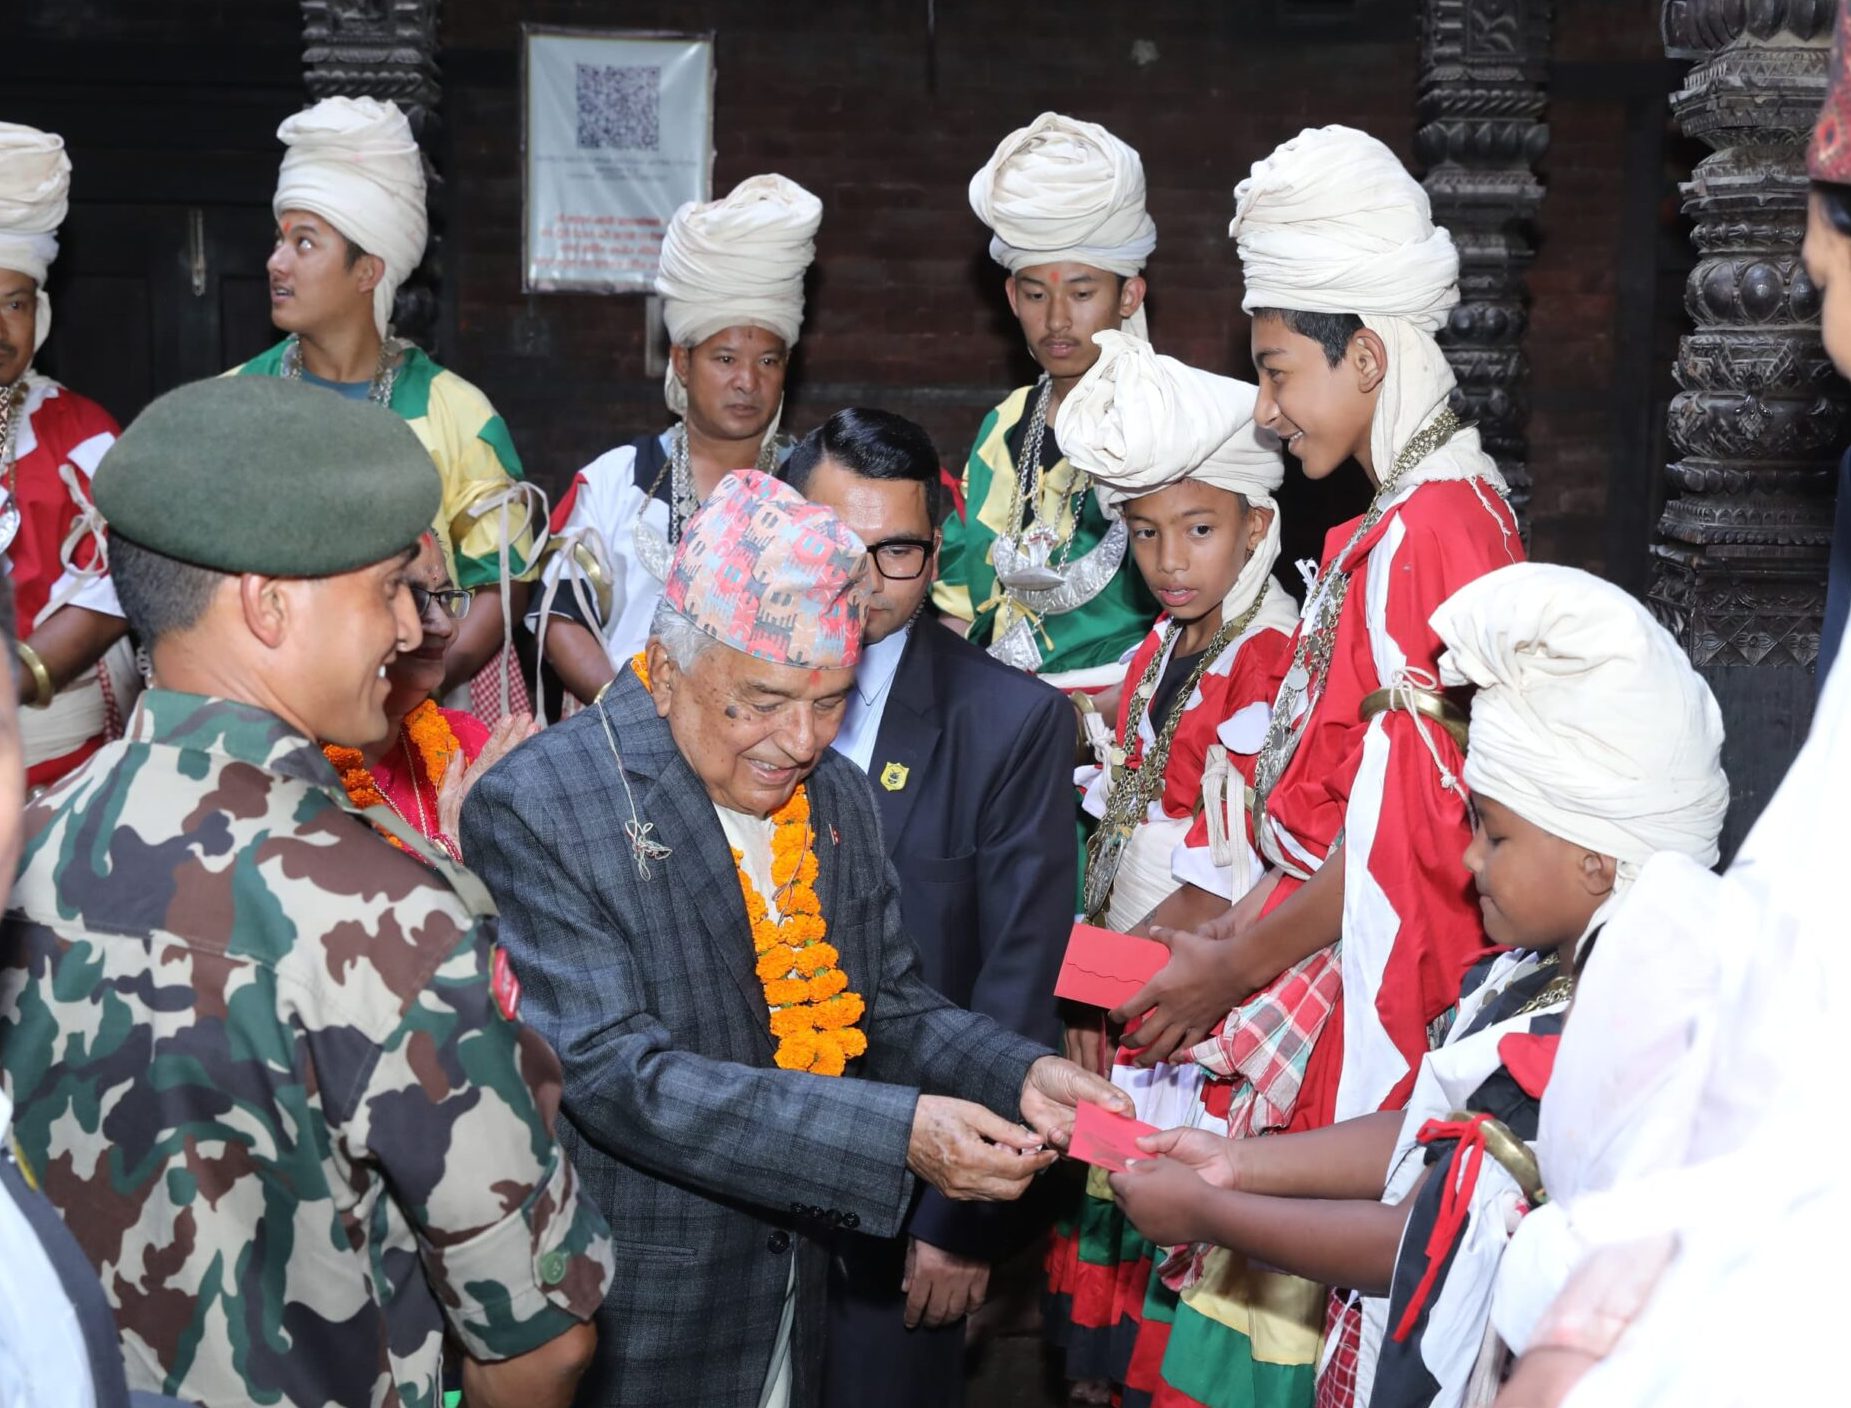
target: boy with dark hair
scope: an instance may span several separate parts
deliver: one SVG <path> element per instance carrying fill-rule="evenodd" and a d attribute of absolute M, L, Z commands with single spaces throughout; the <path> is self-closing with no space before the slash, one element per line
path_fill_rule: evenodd
<path fill-rule="evenodd" d="M 1143 266 L 1157 242 L 1154 223 L 1145 209 L 1145 176 L 1137 152 L 1100 125 L 1045 112 L 1034 123 L 1007 136 L 970 183 L 971 208 L 992 231 L 991 257 L 1009 271 L 1005 292 L 1041 374 L 1034 385 L 1016 390 L 984 418 L 960 486 L 967 512 L 948 521 L 934 599 L 941 612 L 1004 662 L 1039 674 L 1064 688 L 1099 687 L 1120 679 L 1123 658 L 1146 632 L 1157 608 L 1129 562 L 1127 528 L 1105 516 L 1086 475 L 1061 452 L 1054 423 L 1062 401 L 1098 358 L 1093 333 L 1121 329 L 1146 339 Z"/>
<path fill-rule="evenodd" d="M 1720 764 L 1722 725 L 1716 702 L 1671 637 L 1624 591 L 1572 568 L 1517 563 L 1470 583 L 1433 614 L 1443 683 L 1477 685 L 1464 778 L 1473 795 L 1473 836 L 1462 858 L 1476 885 L 1488 935 L 1505 950 L 1476 964 L 1460 990 L 1456 1020 L 1443 1046 L 1423 1058 L 1407 1112 L 1364 1114 L 1327 1129 L 1262 1140 L 1220 1141 L 1200 1131 L 1171 1130 L 1142 1141 L 1158 1158 L 1114 1179 L 1114 1190 L 1140 1230 L 1163 1242 L 1207 1240 L 1357 1291 L 1325 1349 L 1323 1402 L 1355 1402 L 1381 1408 L 1456 1408 L 1495 1380 L 1503 1356 L 1485 1348 L 1493 1278 L 1514 1221 L 1542 1198 L 1534 1155 L 1540 1099 L 1579 968 L 1651 856 L 1669 851 L 1711 865 L 1729 792 Z"/>
<path fill-rule="evenodd" d="M 1101 332 L 1099 359 L 1063 404 L 1057 422 L 1063 443 L 1128 526 L 1138 572 L 1165 609 L 1125 669 L 1111 733 L 1097 745 L 1098 769 L 1087 779 L 1085 810 L 1097 820 L 1088 855 L 1083 909 L 1090 920 L 1133 933 L 1185 879 L 1235 902 L 1262 871 L 1244 826 L 1192 847 L 1187 839 L 1204 798 L 1247 787 L 1286 660 L 1297 604 L 1272 574 L 1281 541 L 1276 493 L 1285 473 L 1276 438 L 1256 432 L 1254 387 L 1157 354 L 1147 343 L 1122 332 Z M 1064 1348 L 1069 1376 L 1126 1383 L 1135 1340 L 1169 1316 L 1161 1306 L 1146 1320 L 1152 1247 L 1126 1228 L 1096 1171 L 1049 1250 L 1046 1332 Z M 1103 1036 L 1100 1011 L 1087 1008 L 1068 1038 L 1095 1065 L 1110 1061 L 1114 1082 L 1132 1094 L 1141 1118 L 1157 1126 L 1189 1122 L 1225 1132 L 1245 1117 L 1216 1096 L 1217 1084 L 1237 1080 L 1243 1110 L 1267 1094 L 1240 1076 L 1212 1042 L 1152 1071 L 1097 1049 Z"/>
<path fill-rule="evenodd" d="M 1153 934 L 1172 945 L 1171 962 L 1113 1018 L 1142 1021 L 1132 1040 L 1152 1064 L 1215 1030 L 1247 1053 L 1245 1068 L 1277 1093 L 1270 1128 L 1309 1129 L 1404 1102 L 1430 1033 L 1484 947 L 1479 915 L 1455 861 L 1471 833 L 1460 772 L 1464 721 L 1436 678 L 1440 644 L 1428 618 L 1461 585 L 1524 556 L 1497 467 L 1446 405 L 1455 381 L 1434 336 L 1458 298 L 1458 256 L 1448 232 L 1433 225 L 1427 195 L 1379 140 L 1336 125 L 1301 133 L 1258 164 L 1237 190 L 1235 221 L 1259 384 L 1258 422 L 1277 433 L 1310 478 L 1324 478 L 1354 457 L 1377 489 L 1367 513 L 1329 534 L 1322 568 L 1307 599 L 1255 774 L 1249 820 L 1270 873 L 1234 910 L 1203 890 L 1186 888 L 1153 915 Z M 1218 1251 L 1180 1304 L 1163 1376 L 1192 1386 L 1179 1403 L 1287 1405 L 1309 1402 L 1325 1297 L 1315 1285 L 1265 1272 Z"/>
<path fill-rule="evenodd" d="M 456 585 L 477 592 L 447 655 L 444 691 L 468 685 L 470 711 L 489 722 L 528 709 L 528 697 L 512 647 L 512 623 L 522 609 L 537 557 L 536 531 L 545 539 L 546 497 L 526 480 L 506 424 L 481 390 L 397 335 L 392 326 L 396 292 L 423 259 L 428 233 L 424 160 L 407 118 L 392 101 L 336 96 L 290 116 L 277 129 L 285 150 L 273 203 L 277 243 L 267 263 L 272 320 L 285 339 L 234 370 L 234 374 L 299 380 L 385 407 L 411 425 L 443 479 L 443 499 L 432 524 Z"/>
<path fill-rule="evenodd" d="M 10 564 L 10 657 L 18 662 L 15 699 L 25 709 L 17 718 L 29 788 L 43 788 L 71 772 L 109 740 L 118 736 L 139 685 L 120 607 L 111 586 L 103 524 L 90 504 L 88 482 L 119 431 L 115 421 L 100 405 L 37 371 L 33 363 L 51 328 L 51 304 L 45 286 L 67 210 L 71 167 L 60 135 L 0 121 L 0 546 Z"/>

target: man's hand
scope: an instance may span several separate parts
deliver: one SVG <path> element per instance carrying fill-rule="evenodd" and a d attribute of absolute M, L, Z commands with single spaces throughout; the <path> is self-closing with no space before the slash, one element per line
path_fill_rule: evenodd
<path fill-rule="evenodd" d="M 967 1258 L 909 1237 L 901 1290 L 907 1296 L 904 1314 L 905 1328 L 945 1326 L 976 1312 L 985 1301 L 990 1273 L 989 1263 Z"/>
<path fill-rule="evenodd" d="M 1058 1155 L 1044 1147 L 1041 1136 L 998 1116 L 979 1104 L 947 1097 L 923 1095 L 918 1100 L 907 1153 L 907 1167 L 952 1199 L 961 1200 L 1010 1201 L 1020 1196 L 1034 1175 L 1051 1164 Z"/>
<path fill-rule="evenodd" d="M 1109 1017 L 1113 1023 L 1129 1023 L 1142 1015 L 1143 1023 L 1123 1036 L 1122 1045 L 1140 1050 L 1135 1064 L 1150 1067 L 1198 1043 L 1240 1002 L 1260 987 L 1240 970 L 1238 943 L 1189 932 L 1152 927 L 1150 937 L 1169 946 L 1172 954 L 1165 967 Z"/>
<path fill-rule="evenodd" d="M 505 1360 L 488 1362 L 465 1356 L 462 1363 L 463 1402 L 471 1408 L 569 1408 L 579 1379 L 590 1364 L 597 1346 L 594 1325 L 582 1323 L 530 1351 Z"/>
<path fill-rule="evenodd" d="M 440 832 L 457 845 L 460 834 L 460 821 L 463 805 L 476 780 L 510 751 L 539 732 L 539 726 L 529 713 L 517 712 L 504 717 L 491 731 L 490 737 L 473 764 L 466 763 L 460 748 L 452 751 L 437 798 Z"/>
<path fill-rule="evenodd" d="M 1108 1182 L 1119 1207 L 1145 1238 L 1160 1246 L 1174 1246 L 1204 1239 L 1207 1235 L 1202 1202 L 1213 1190 L 1190 1166 L 1168 1157 L 1132 1162 L 1126 1173 L 1110 1175 Z"/>
<path fill-rule="evenodd" d="M 1599 1363 L 1599 1359 L 1585 1350 L 1563 1346 L 1547 1346 L 1530 1350 L 1519 1359 L 1497 1395 L 1493 1408 L 1558 1408 L 1589 1371 Z"/>
<path fill-rule="evenodd" d="M 1240 1151 L 1239 1142 L 1212 1134 L 1202 1129 L 1173 1128 L 1142 1137 L 1137 1142 L 1138 1147 L 1149 1155 L 1165 1157 L 1190 1169 L 1212 1187 L 1223 1189 L 1240 1188 L 1238 1156 Z"/>
<path fill-rule="evenodd" d="M 1033 1063 L 1024 1082 L 1021 1098 L 1022 1117 L 1054 1148 L 1065 1150 L 1070 1140 L 1076 1108 L 1081 1099 L 1127 1117 L 1135 1113 L 1131 1098 L 1102 1076 L 1088 1071 L 1062 1057 L 1046 1056 Z"/>

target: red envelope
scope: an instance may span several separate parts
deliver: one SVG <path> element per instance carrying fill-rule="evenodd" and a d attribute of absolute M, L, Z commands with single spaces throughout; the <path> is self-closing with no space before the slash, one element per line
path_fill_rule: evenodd
<path fill-rule="evenodd" d="M 1078 1104 L 1068 1151 L 1069 1156 L 1116 1173 L 1125 1173 L 1127 1159 L 1147 1159 L 1155 1157 L 1137 1148 L 1137 1138 L 1157 1132 L 1155 1127 L 1132 1118 L 1115 1114 L 1098 1105 L 1083 1101 Z"/>
<path fill-rule="evenodd" d="M 1168 961 L 1169 950 L 1158 942 L 1084 924 L 1074 925 L 1055 987 L 1056 996 L 1108 1010 L 1114 1009 L 1142 988 Z"/>

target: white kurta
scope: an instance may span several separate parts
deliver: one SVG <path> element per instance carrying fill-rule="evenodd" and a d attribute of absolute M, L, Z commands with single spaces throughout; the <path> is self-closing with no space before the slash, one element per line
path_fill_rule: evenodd
<path fill-rule="evenodd" d="M 650 495 L 650 484 L 635 482 L 636 449 L 627 443 L 604 453 L 582 469 L 575 479 L 569 513 L 557 530 L 566 533 L 587 530 L 597 533 L 613 571 L 611 606 L 603 621 L 596 624 L 613 667 L 618 669 L 644 647 L 663 585 L 641 562 L 634 547 L 634 531 L 639 518 L 656 534 L 666 537 L 670 523 L 667 503 Z M 561 578 L 567 567 L 564 554 L 555 554 L 542 573 L 541 592 L 556 582 L 559 596 L 569 599 L 570 584 Z M 673 431 L 664 431 L 659 439 L 665 454 L 669 453 Z M 537 612 L 529 614 L 529 626 L 538 629 Z"/>

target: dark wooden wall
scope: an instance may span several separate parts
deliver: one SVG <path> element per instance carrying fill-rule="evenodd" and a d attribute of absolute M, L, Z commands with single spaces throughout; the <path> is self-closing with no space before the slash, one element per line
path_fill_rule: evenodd
<path fill-rule="evenodd" d="M 520 292 L 519 23 L 715 31 L 717 37 L 716 190 L 758 170 L 779 170 L 818 192 L 826 209 L 787 421 L 801 431 L 844 404 L 878 402 L 922 420 L 951 461 L 963 456 L 984 410 L 1030 371 L 964 187 L 1000 136 L 1048 107 L 1103 121 L 1143 152 L 1160 239 L 1150 267 L 1152 326 L 1163 349 L 1213 369 L 1249 375 L 1237 269 L 1226 233 L 1233 184 L 1278 140 L 1313 122 L 1358 124 L 1410 154 L 1417 75 L 1416 0 L 1334 0 L 1330 3 L 1075 0 L 1004 27 L 984 0 L 938 0 L 931 40 L 923 0 L 630 0 L 448 0 L 442 11 L 443 119 L 434 145 L 448 202 L 437 353 L 485 389 L 506 416 L 533 476 L 554 491 L 609 444 L 665 421 L 657 379 L 645 373 L 641 298 Z M 261 282 L 281 118 L 302 103 L 300 8 L 290 0 L 29 0 L 10 46 L 4 115 L 63 131 L 76 164 L 73 213 L 52 287 L 59 325 L 43 363 L 127 417 L 160 389 L 235 361 L 270 341 Z M 1664 460 L 1663 419 L 1689 252 L 1674 195 L 1692 154 L 1669 137 L 1665 98 L 1677 71 L 1662 58 L 1652 0 L 1557 0 L 1545 200 L 1539 219 L 1530 334 L 1534 551 L 1641 586 Z M 1291 552 L 1315 555 L 1325 523 L 1355 509 L 1362 487 L 1343 482 L 1287 500 Z M 206 254 L 203 290 L 193 293 L 194 246 Z"/>
<path fill-rule="evenodd" d="M 280 155 L 275 126 L 302 102 L 300 11 L 286 0 L 70 0 L 30 0 L 21 26 L 9 25 L 2 116 L 61 132 L 74 162 L 72 206 L 50 282 L 55 329 L 39 363 L 126 419 L 162 389 L 220 371 L 272 342 L 263 264 L 271 248 L 270 198 Z"/>

